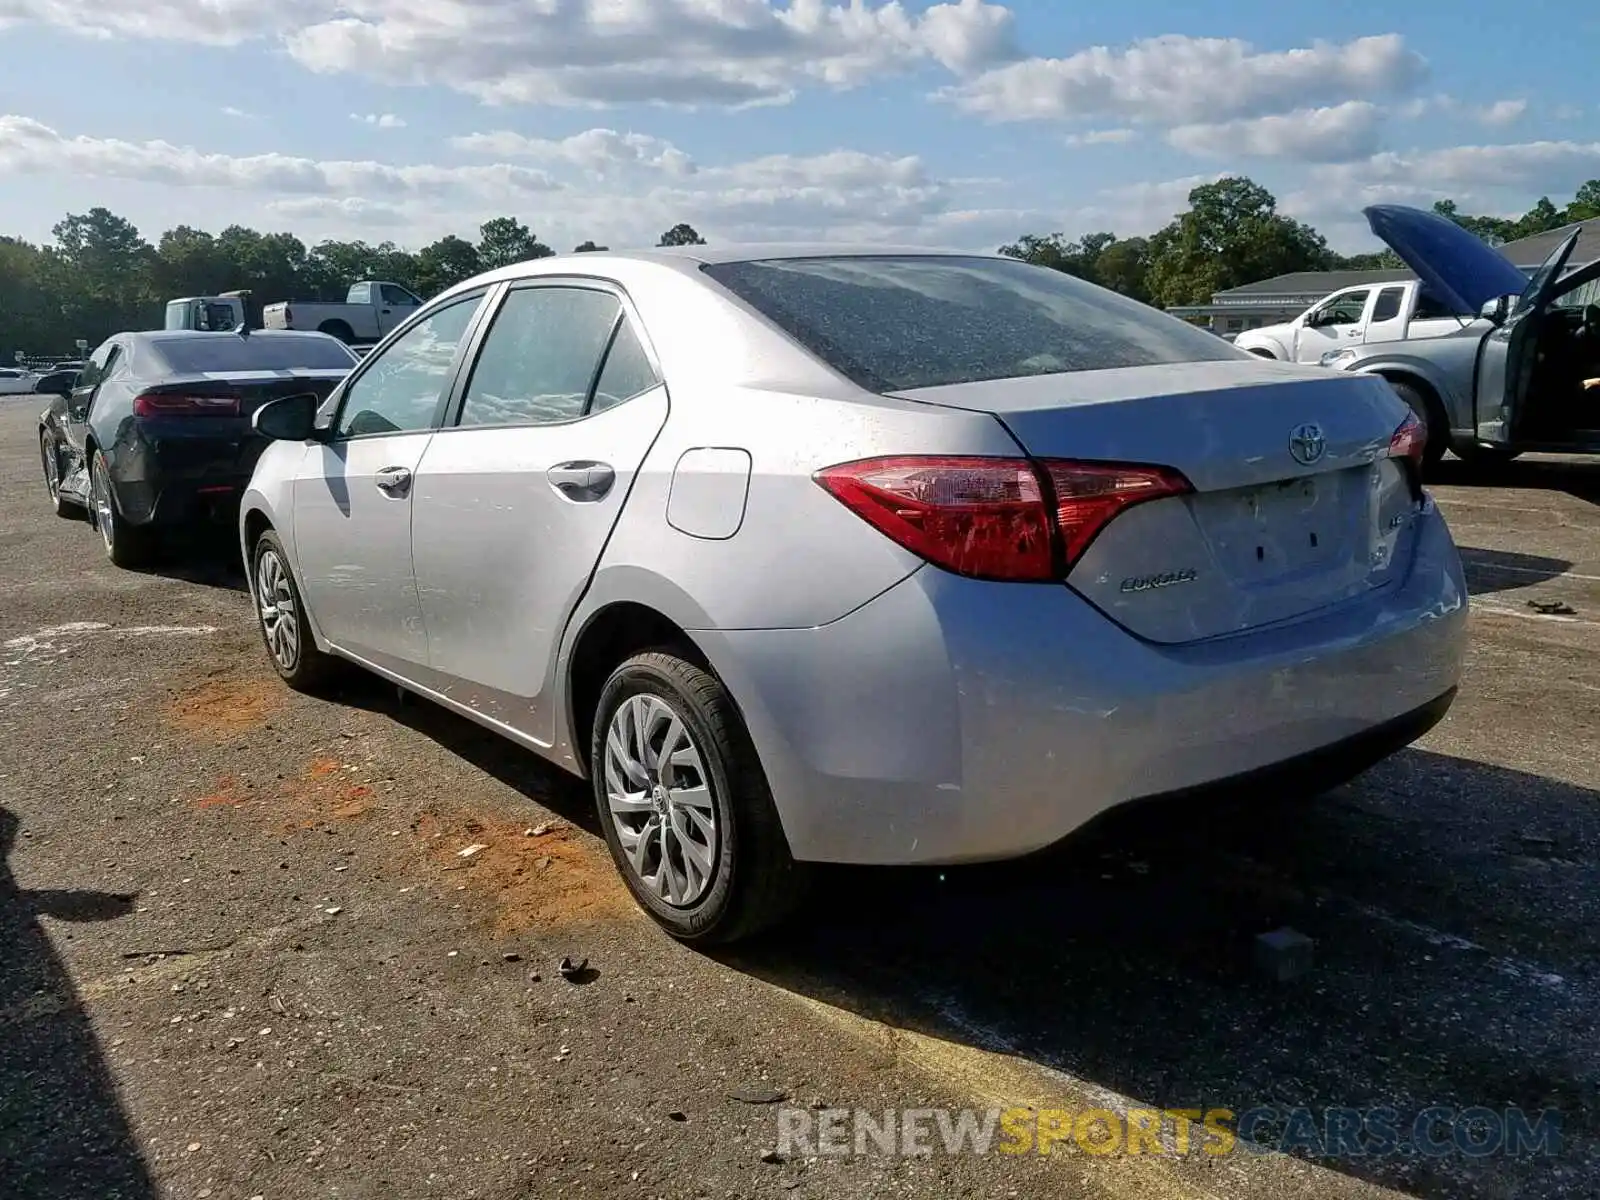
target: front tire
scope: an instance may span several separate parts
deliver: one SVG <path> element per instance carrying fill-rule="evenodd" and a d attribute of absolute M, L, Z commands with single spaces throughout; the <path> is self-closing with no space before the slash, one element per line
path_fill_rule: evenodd
<path fill-rule="evenodd" d="M 258 539 L 253 549 L 250 577 L 258 621 L 269 658 L 278 674 L 294 690 L 314 694 L 323 689 L 336 672 L 337 661 L 317 648 L 308 625 L 304 603 L 289 565 L 288 555 L 276 534 L 268 530 Z"/>
<path fill-rule="evenodd" d="M 721 682 L 702 668 L 667 650 L 634 655 L 614 670 L 602 689 L 592 731 L 590 769 L 599 820 L 615 864 L 639 905 L 672 936 L 693 944 L 727 944 L 769 928 L 790 914 L 803 896 L 804 873 L 791 857 L 758 757 L 737 709 Z"/>
<path fill-rule="evenodd" d="M 1448 423 L 1438 404 L 1418 388 L 1409 383 L 1390 380 L 1391 386 L 1424 425 L 1426 436 L 1423 463 L 1424 468 L 1431 468 L 1441 461 L 1448 446 Z"/>
<path fill-rule="evenodd" d="M 157 544 L 152 531 L 128 524 L 121 513 L 111 484 L 108 465 L 103 452 L 97 449 L 92 453 L 90 473 L 90 517 L 101 536 L 106 558 L 118 568 L 133 569 L 146 565 L 155 555 Z"/>

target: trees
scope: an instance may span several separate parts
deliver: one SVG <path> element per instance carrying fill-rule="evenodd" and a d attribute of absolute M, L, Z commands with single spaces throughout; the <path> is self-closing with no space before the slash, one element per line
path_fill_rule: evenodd
<path fill-rule="evenodd" d="M 686 223 L 680 223 L 665 231 L 661 236 L 657 246 L 670 247 L 692 245 L 705 245 L 705 241 L 693 227 Z"/>
<path fill-rule="evenodd" d="M 555 253 L 550 247 L 540 242 L 527 226 L 510 216 L 495 218 L 480 226 L 480 239 L 477 249 L 482 270 L 490 270 L 527 260 L 551 256 Z"/>
<path fill-rule="evenodd" d="M 1147 279 L 1151 300 L 1162 306 L 1204 303 L 1215 292 L 1284 273 L 1332 268 L 1337 261 L 1322 236 L 1305 224 L 1276 212 L 1276 200 L 1266 189 L 1244 177 L 1231 177 L 1197 187 L 1189 193 L 1190 208 L 1150 239 L 1150 263 Z"/>

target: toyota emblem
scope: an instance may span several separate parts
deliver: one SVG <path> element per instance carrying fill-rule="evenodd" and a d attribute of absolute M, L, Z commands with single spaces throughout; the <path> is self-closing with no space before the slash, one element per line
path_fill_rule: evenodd
<path fill-rule="evenodd" d="M 1292 456 L 1300 465 L 1310 466 L 1321 460 L 1326 452 L 1326 441 L 1321 427 L 1314 423 L 1304 423 L 1294 428 L 1289 437 L 1289 448 Z"/>

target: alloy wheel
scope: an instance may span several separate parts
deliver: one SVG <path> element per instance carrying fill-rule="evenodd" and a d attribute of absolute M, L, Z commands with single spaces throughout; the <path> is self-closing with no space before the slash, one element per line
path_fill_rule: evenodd
<path fill-rule="evenodd" d="M 56 503 L 59 497 L 60 485 L 60 467 L 58 455 L 54 446 L 50 444 L 47 438 L 41 437 L 40 443 L 42 464 L 48 492 L 52 504 Z"/>
<path fill-rule="evenodd" d="M 268 648 L 280 668 L 285 671 L 293 671 L 300 653 L 300 634 L 297 608 L 287 569 L 278 553 L 268 548 L 260 555 L 256 570 L 256 597 L 259 615 Z"/>
<path fill-rule="evenodd" d="M 107 470 L 103 456 L 95 454 L 92 472 L 92 495 L 96 526 L 100 532 L 108 553 L 113 550 L 114 544 L 116 513 Z"/>
<path fill-rule="evenodd" d="M 643 887 L 674 907 L 689 907 L 699 900 L 715 880 L 719 843 L 716 807 L 701 753 L 687 724 L 661 696 L 640 692 L 621 701 L 607 728 L 603 773 L 608 808 L 626 863 Z"/>

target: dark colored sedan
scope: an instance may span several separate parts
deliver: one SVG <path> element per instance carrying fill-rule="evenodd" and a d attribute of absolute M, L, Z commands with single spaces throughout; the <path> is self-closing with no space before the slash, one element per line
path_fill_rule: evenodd
<path fill-rule="evenodd" d="M 168 540 L 204 521 L 233 521 L 239 498 L 265 443 L 251 428 L 253 412 L 270 400 L 308 392 L 324 398 L 359 360 L 340 341 L 320 333 L 280 331 L 248 333 L 156 331 L 116 334 L 95 350 L 79 373 L 63 372 L 41 377 L 35 390 L 53 396 L 39 423 L 41 461 L 51 501 L 60 516 L 76 516 L 85 511 L 101 533 L 108 557 L 119 566 L 137 566 Z"/>

